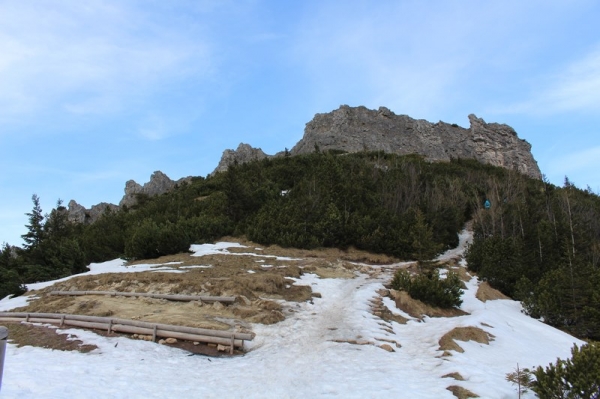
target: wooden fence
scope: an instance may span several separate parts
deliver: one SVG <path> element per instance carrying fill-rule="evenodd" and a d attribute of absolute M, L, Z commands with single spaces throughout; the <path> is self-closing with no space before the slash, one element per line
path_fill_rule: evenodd
<path fill-rule="evenodd" d="M 229 348 L 231 354 L 235 347 L 243 349 L 244 341 L 252 340 L 255 334 L 180 326 L 155 323 L 125 319 L 67 314 L 50 313 L 0 312 L 0 320 L 9 321 L 20 321 L 57 324 L 61 327 L 66 325 L 71 326 L 104 330 L 108 332 L 119 332 L 152 336 L 154 343 L 158 337 L 173 338 L 190 341 L 216 344 L 230 347 Z"/>

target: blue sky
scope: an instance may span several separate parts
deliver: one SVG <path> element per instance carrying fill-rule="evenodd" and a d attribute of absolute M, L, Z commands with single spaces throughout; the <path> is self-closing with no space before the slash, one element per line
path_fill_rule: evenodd
<path fill-rule="evenodd" d="M 328 112 L 344 104 L 374 108 L 384 105 L 396 113 L 434 122 L 440 120 L 468 127 L 467 115 L 473 113 L 489 122 L 507 123 L 532 144 L 534 157 L 551 183 L 562 184 L 565 175 L 579 187 L 600 191 L 600 3 L 596 1 L 403 1 L 305 0 L 301 1 L 155 0 L 82 1 L 0 0 L 0 242 L 21 245 L 33 193 L 39 195 L 44 212 L 49 212 L 59 198 L 66 202 L 73 199 L 87 207 L 100 202 L 119 203 L 127 179 L 145 183 L 156 169 L 175 179 L 190 175 L 205 176 L 215 168 L 223 151 L 244 141 L 271 154 L 293 146 L 303 135 L 304 126 L 317 113 Z"/>

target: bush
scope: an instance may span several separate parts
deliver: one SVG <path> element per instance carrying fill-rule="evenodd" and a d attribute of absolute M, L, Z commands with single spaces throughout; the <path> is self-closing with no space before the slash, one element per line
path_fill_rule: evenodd
<path fill-rule="evenodd" d="M 408 271 L 404 270 L 398 270 L 395 274 L 391 284 L 393 289 L 405 291 L 412 297 L 430 305 L 445 308 L 459 307 L 462 303 L 461 296 L 463 292 L 460 279 L 457 274 L 453 272 L 449 272 L 445 279 L 440 278 L 439 272 L 436 270 L 412 277 Z"/>
<path fill-rule="evenodd" d="M 556 364 L 550 364 L 545 369 L 540 366 L 534 373 L 536 380 L 533 384 L 532 389 L 541 399 L 596 399 L 600 398 L 600 345 L 588 344 L 578 348 L 576 344 L 571 350 L 572 358 L 565 360 L 557 359 Z"/>

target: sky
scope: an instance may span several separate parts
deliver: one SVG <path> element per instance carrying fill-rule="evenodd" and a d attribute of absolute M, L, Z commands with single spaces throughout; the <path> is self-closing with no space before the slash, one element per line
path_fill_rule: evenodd
<path fill-rule="evenodd" d="M 461 307 L 466 315 L 417 319 L 397 308 L 393 300 L 380 294 L 396 269 L 410 265 L 401 263 L 392 265 L 369 265 L 353 278 L 321 278 L 311 273 L 304 273 L 293 285 L 308 286 L 321 296 L 305 302 L 278 301 L 287 319 L 272 325 L 253 324 L 249 326 L 256 335 L 253 340 L 244 342 L 246 354 L 232 358 L 212 358 L 193 356 L 182 350 L 122 336 L 104 337 L 89 331 L 72 328 L 59 330 L 84 343 L 96 345 L 98 349 L 86 354 L 27 346 L 18 348 L 8 339 L 2 384 L 2 397 L 23 399 L 32 398 L 229 398 L 416 398 L 455 399 L 447 387 L 455 384 L 487 398 L 507 399 L 517 397 L 517 387 L 506 380 L 506 374 L 515 371 L 517 366 L 531 369 L 571 357 L 570 348 L 584 342 L 524 314 L 520 303 L 512 300 L 489 300 L 482 303 L 476 296 L 480 282 L 475 276 L 466 282 Z M 472 341 L 455 341 L 465 352 L 449 350 L 450 356 L 442 356 L 439 340 L 456 327 L 475 327 L 491 335 L 489 345 Z M 91 265 L 89 275 L 150 270 L 157 265 L 136 265 L 124 267 L 125 260 L 117 260 Z M 237 252 L 229 252 L 227 248 L 241 246 L 235 242 L 192 246 L 193 253 L 203 264 L 206 255 L 240 256 Z M 382 319 L 374 314 L 373 301 L 377 298 L 382 299 L 382 307 L 408 320 L 405 325 Z M 27 305 L 28 300 L 44 300 L 37 295 L 0 299 L 0 312 Z M 465 230 L 460 235 L 460 245 L 437 258 L 443 260 L 460 258 L 473 234 Z M 246 247 L 263 269 L 273 260 L 256 249 Z M 181 271 L 171 262 L 160 266 L 161 271 Z M 55 282 L 28 284 L 29 289 L 39 290 Z M 465 381 L 443 377 L 457 372 Z M 532 399 L 537 396 L 529 391 L 522 398 Z M 393 353 L 380 348 L 388 344 Z M 249 264 L 248 268 L 255 272 L 256 267 Z M 283 263 L 290 258 L 278 257 Z M 463 259 L 459 267 L 467 266 Z M 124 298 L 125 302 L 139 299 Z"/>
<path fill-rule="evenodd" d="M 132 179 L 143 185 L 157 169 L 175 180 L 187 176 L 205 176 L 214 170 L 224 149 L 235 149 L 242 141 L 272 154 L 292 147 L 302 138 L 304 127 L 316 113 L 327 113 L 344 104 L 374 109 L 384 105 L 395 113 L 435 122 L 442 121 L 468 127 L 468 115 L 473 113 L 487 122 L 507 123 L 532 145 L 532 152 L 543 174 L 553 183 L 561 186 L 566 175 L 578 187 L 600 192 L 600 25 L 600 3 L 592 0 L 554 1 L 411 1 L 307 0 L 303 1 L 251 0 L 157 0 L 19 1 L 1 0 L 0 9 L 0 242 L 21 245 L 33 193 L 39 195 L 43 212 L 48 213 L 61 198 L 66 204 L 72 199 L 88 208 L 100 202 L 118 203 L 124 194 L 125 182 Z"/>

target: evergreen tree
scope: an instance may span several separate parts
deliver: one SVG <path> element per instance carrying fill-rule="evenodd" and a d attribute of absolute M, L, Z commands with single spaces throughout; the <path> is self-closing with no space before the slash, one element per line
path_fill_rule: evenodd
<path fill-rule="evenodd" d="M 576 344 L 571 351 L 572 355 L 571 359 L 564 360 L 558 359 L 555 364 L 550 364 L 546 368 L 538 367 L 534 373 L 536 380 L 532 385 L 532 390 L 542 399 L 600 399 L 600 346 L 592 344 L 588 344 L 578 348 Z"/>
<path fill-rule="evenodd" d="M 42 214 L 42 210 L 40 205 L 39 198 L 36 194 L 32 195 L 33 206 L 32 212 L 26 213 L 29 219 L 29 224 L 25 225 L 29 232 L 21 236 L 25 242 L 25 249 L 31 249 L 37 247 L 43 239 L 43 223 L 44 217 Z"/>

